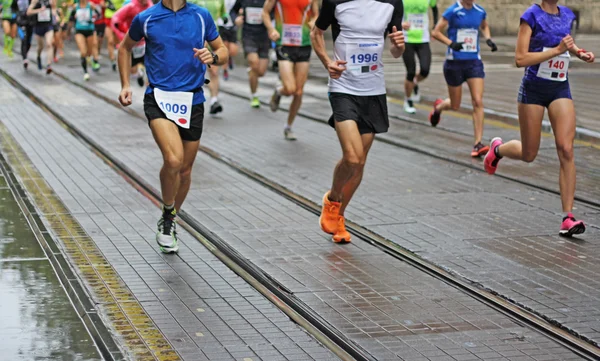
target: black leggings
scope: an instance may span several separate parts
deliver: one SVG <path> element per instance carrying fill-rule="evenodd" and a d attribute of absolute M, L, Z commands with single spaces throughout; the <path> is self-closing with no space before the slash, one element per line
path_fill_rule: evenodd
<path fill-rule="evenodd" d="M 23 26 L 25 34 L 25 35 L 24 39 L 21 39 L 21 53 L 23 60 L 25 60 L 30 49 L 32 41 L 33 31 L 33 26 L 29 25 L 25 25 L 27 26 Z"/>
<path fill-rule="evenodd" d="M 416 74 L 416 68 L 415 53 L 419 59 L 420 71 L 420 75 L 424 78 L 428 76 L 430 71 L 432 57 L 430 48 L 429 43 L 405 43 L 405 50 L 403 54 L 403 59 L 407 70 L 406 79 L 409 81 L 413 81 Z"/>

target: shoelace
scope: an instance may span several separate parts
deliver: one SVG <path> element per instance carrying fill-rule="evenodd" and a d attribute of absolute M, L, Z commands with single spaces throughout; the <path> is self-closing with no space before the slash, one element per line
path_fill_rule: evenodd
<path fill-rule="evenodd" d="M 162 234 L 167 235 L 171 235 L 171 233 L 175 233 L 175 226 L 174 217 L 168 216 L 163 216 L 159 221 L 159 227 L 161 227 Z"/>

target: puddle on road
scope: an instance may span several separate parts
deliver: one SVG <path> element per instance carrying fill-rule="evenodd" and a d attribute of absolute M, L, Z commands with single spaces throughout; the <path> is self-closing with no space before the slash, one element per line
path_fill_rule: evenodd
<path fill-rule="evenodd" d="M 86 361 L 102 359 L 91 337 L 73 308 L 50 263 L 29 227 L 10 191 L 7 187 L 4 179 L 0 174 L 0 355 L 2 360 L 77 360 Z"/>

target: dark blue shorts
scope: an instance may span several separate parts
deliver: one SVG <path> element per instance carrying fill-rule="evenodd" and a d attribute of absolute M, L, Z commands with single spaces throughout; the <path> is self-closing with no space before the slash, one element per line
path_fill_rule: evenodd
<path fill-rule="evenodd" d="M 540 105 L 546 108 L 555 100 L 564 98 L 568 99 L 572 99 L 569 82 L 568 80 L 563 82 L 557 82 L 549 81 L 539 82 L 523 79 L 518 94 L 518 102 L 524 104 L 533 104 Z"/>
<path fill-rule="evenodd" d="M 45 36 L 47 32 L 55 30 L 52 24 L 50 23 L 44 23 L 42 24 L 36 24 L 34 28 L 34 33 L 39 36 L 42 37 L 44 37 Z"/>
<path fill-rule="evenodd" d="M 452 86 L 461 86 L 467 79 L 476 78 L 485 78 L 484 66 L 482 60 L 446 60 L 443 67 L 444 75 L 447 85 Z"/>

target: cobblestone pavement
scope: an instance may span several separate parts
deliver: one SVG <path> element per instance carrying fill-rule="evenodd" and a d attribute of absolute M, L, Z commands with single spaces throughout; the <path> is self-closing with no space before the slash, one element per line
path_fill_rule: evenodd
<path fill-rule="evenodd" d="M 232 245 L 239 252 L 273 276 L 340 330 L 379 359 L 386 360 L 398 357 L 407 360 L 467 360 L 472 359 L 531 360 L 578 359 L 561 347 L 456 290 L 363 242 L 356 241 L 348 245 L 334 245 L 318 229 L 316 216 L 285 200 L 219 162 L 199 153 L 194 175 L 195 182 L 184 210 Z M 240 150 L 245 152 L 244 164 L 250 168 L 262 161 L 261 169 L 269 174 L 277 167 L 286 179 L 295 178 L 295 186 L 311 197 L 323 191 L 324 172 L 330 173 L 332 164 L 317 167 L 307 183 L 307 170 L 298 159 L 332 162 L 335 155 L 330 130 L 320 124 L 303 122 L 299 130 L 302 136 L 314 141 L 288 144 L 276 136 L 274 116 L 261 110 L 248 120 L 246 104 L 224 96 L 229 107 L 227 120 L 207 119 L 206 144 L 222 152 L 229 147 L 231 156 L 237 157 Z M 1 66 L 26 87 L 33 90 L 52 108 L 154 187 L 158 187 L 159 153 L 144 122 L 100 101 L 86 92 L 55 77 L 48 77 L 32 72 L 24 75 L 16 62 L 9 62 Z M 85 153 L 70 140 L 47 141 L 52 134 L 46 128 L 52 120 L 35 123 L 24 132 L 19 129 L 18 105 L 13 104 L 6 121 L 27 153 L 35 154 L 36 149 L 47 143 L 64 145 L 71 153 L 52 150 L 50 154 L 67 158 L 67 164 L 74 162 L 70 155 Z M 56 187 L 67 188 L 58 194 L 68 200 L 69 195 L 99 192 L 92 199 L 111 197 L 98 176 L 92 178 L 90 188 L 86 185 L 89 179 L 68 168 L 60 177 L 75 177 L 65 184 L 57 181 Z M 379 158 L 387 155 L 413 168 L 414 177 L 428 174 L 426 167 L 418 165 L 422 156 L 378 145 L 374 151 L 373 164 L 383 164 Z M 206 256 L 196 249 L 201 247 L 183 233 L 184 247 L 179 257 L 198 256 L 198 262 L 206 262 Z M 90 85 L 110 96 L 116 96 L 116 77 L 111 76 L 106 83 L 97 77 Z M 357 200 L 352 218 L 376 221 L 379 214 L 370 215 L 363 197 Z M 464 170 L 428 159 L 424 162 L 437 165 L 445 177 L 465 176 Z M 154 257 L 146 263 L 161 262 L 169 264 L 180 259 L 157 255 L 150 240 L 144 240 L 144 248 Z M 45 156 L 33 158 L 51 180 L 59 177 L 53 164 L 44 165 Z M 467 192 L 467 179 L 460 183 L 449 183 L 444 189 Z M 532 208 L 505 198 L 505 203 L 524 213 Z M 57 67 L 69 77 L 79 77 L 79 71 L 68 67 Z M 415 227 L 416 220 L 408 218 L 395 223 Z M 204 269 L 188 263 L 198 276 L 204 277 Z M 35 148 L 27 135 L 34 132 L 38 134 Z M 392 184 L 401 177 L 384 176 L 385 182 Z M 141 97 L 136 93 L 135 109 L 140 110 Z M 366 185 L 372 184 L 375 174 L 370 171 Z M 509 182 L 499 181 L 492 188 L 499 189 Z M 135 196 L 135 192 L 129 191 L 116 198 Z M 249 132 L 247 140 L 237 137 L 243 131 Z M 152 219 L 148 219 L 146 232 L 151 233 Z M 398 164 L 391 164 L 392 169 L 402 170 Z M 101 249 L 115 252 L 113 246 Z M 280 157 L 276 162 L 271 157 L 276 154 Z M 471 180 L 476 180 L 475 175 L 467 176 Z M 90 161 L 80 161 L 82 167 Z M 78 187 L 83 183 L 85 192 Z M 255 144 L 260 137 L 262 144 Z M 201 298 L 196 292 L 192 297 Z"/>

